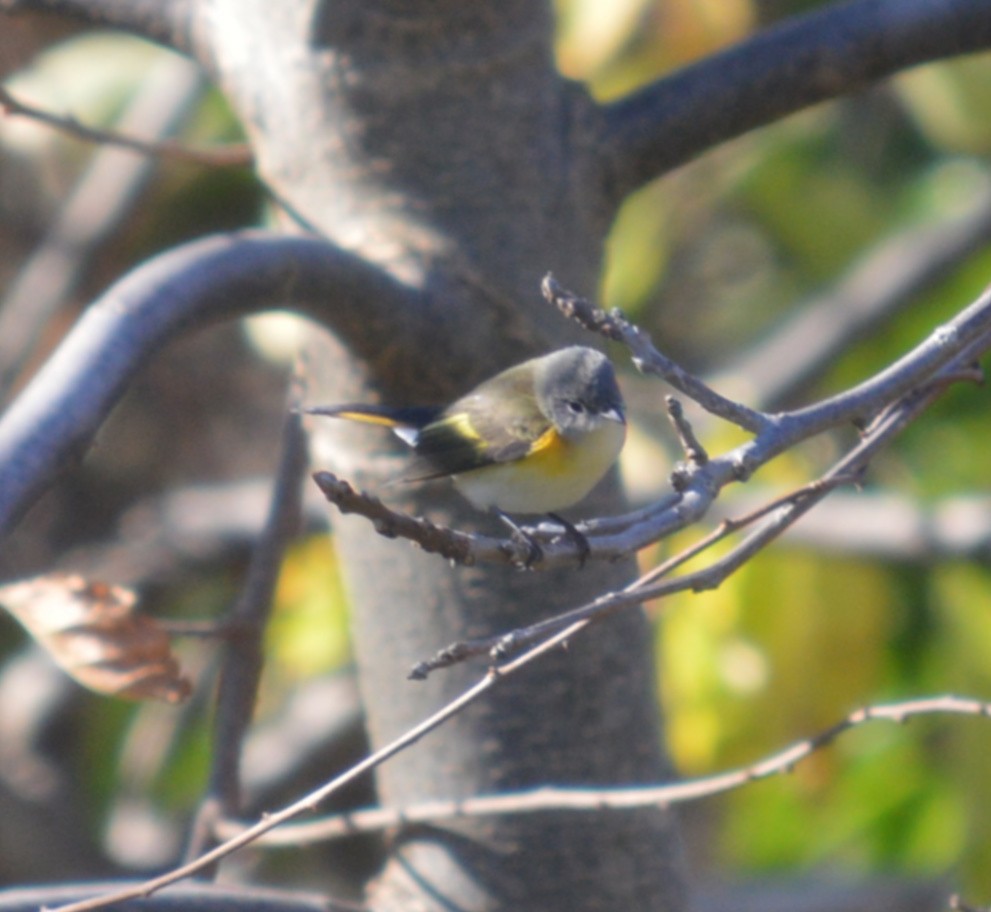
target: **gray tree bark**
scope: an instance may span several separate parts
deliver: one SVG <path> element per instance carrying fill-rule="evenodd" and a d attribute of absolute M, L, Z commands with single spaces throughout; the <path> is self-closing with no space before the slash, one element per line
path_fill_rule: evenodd
<path fill-rule="evenodd" d="M 553 68 L 549 7 L 529 0 L 496 4 L 356 2 L 322 3 L 217 0 L 202 7 L 191 32 L 195 46 L 247 125 L 262 174 L 279 195 L 335 242 L 371 261 L 419 292 L 418 306 L 337 327 L 336 339 L 311 352 L 311 400 L 330 401 L 378 395 L 391 402 L 442 402 L 514 360 L 573 341 L 577 333 L 538 299 L 538 282 L 551 269 L 586 292 L 595 288 L 610 209 L 581 175 L 575 152 L 586 146 L 581 90 L 564 83 Z M 641 615 L 630 612 L 501 686 L 486 700 L 380 771 L 381 800 L 395 804 L 551 783 L 594 784 L 657 780 L 670 775 L 661 752 L 649 632 Z M 680 909 L 683 891 L 677 838 L 667 812 L 649 811 L 631 815 L 547 814 L 400 832 L 370 898 L 376 909 Z M 499 568 L 453 568 L 375 534 L 364 521 L 334 521 L 354 611 L 355 647 L 373 744 L 395 736 L 478 678 L 478 664 L 451 669 L 422 684 L 406 682 L 406 669 L 452 639 L 495 633 L 572 605 L 630 578 L 632 563 L 553 574 L 526 574 Z M 381 435 L 318 425 L 315 461 L 373 488 L 395 469 Z M 419 490 L 391 489 L 400 505 L 463 526 L 479 519 L 442 486 Z M 613 484 L 590 509 L 617 510 L 622 506 Z"/>

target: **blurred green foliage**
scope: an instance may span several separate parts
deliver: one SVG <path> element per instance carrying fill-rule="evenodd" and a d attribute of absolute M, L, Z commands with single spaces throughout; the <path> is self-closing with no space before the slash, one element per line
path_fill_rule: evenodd
<path fill-rule="evenodd" d="M 303 678 L 343 667 L 350 659 L 347 607 L 334 551 L 326 535 L 316 535 L 305 539 L 293 546 L 288 554 L 278 586 L 272 620 L 267 631 L 267 655 L 272 662 L 266 669 L 270 687 L 275 681 L 279 690 L 292 686 Z M 314 636 L 314 630 L 320 630 L 319 636 Z"/>

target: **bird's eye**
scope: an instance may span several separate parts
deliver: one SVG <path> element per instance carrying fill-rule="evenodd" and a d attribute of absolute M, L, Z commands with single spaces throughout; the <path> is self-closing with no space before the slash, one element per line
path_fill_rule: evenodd
<path fill-rule="evenodd" d="M 578 401 L 568 401 L 566 404 L 568 409 L 574 414 L 584 414 L 586 410 L 584 404 Z"/>

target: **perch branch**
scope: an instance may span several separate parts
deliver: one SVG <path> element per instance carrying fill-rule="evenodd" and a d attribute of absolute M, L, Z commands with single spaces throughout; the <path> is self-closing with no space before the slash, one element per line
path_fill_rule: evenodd
<path fill-rule="evenodd" d="M 605 594 L 575 609 L 499 636 L 450 644 L 432 657 L 417 664 L 410 672 L 410 678 L 422 680 L 433 671 L 485 653 L 495 661 L 502 661 L 509 654 L 536 642 L 535 649 L 549 649 L 564 643 L 590 623 L 622 609 L 683 591 L 703 591 L 717 587 L 734 572 L 785 531 L 840 484 L 858 480 L 875 454 L 928 407 L 947 387 L 949 377 L 958 378 L 951 363 L 944 376 L 937 376 L 926 386 L 905 395 L 902 400 L 885 410 L 865 432 L 861 442 L 834 465 L 822 478 L 785 499 L 784 503 L 728 553 L 705 568 L 674 578 L 665 577 L 684 562 L 684 555 L 680 555 L 636 580 L 623 589 Z M 718 530 L 685 553 L 692 557 L 721 538 L 723 530 Z M 961 362 L 968 362 L 974 352 L 966 349 L 959 354 Z M 762 508 L 753 516 L 764 516 L 769 508 Z M 985 339 L 973 346 L 989 344 Z M 514 666 L 511 661 L 503 670 Z"/>
<path fill-rule="evenodd" d="M 0 468 L 4 481 L 0 489 L 0 536 L 4 535 L 59 472 L 80 458 L 129 382 L 151 355 L 175 335 L 226 319 L 283 307 L 313 316 L 332 326 L 346 338 L 354 336 L 360 352 L 383 341 L 367 327 L 388 326 L 389 322 L 374 315 L 400 312 L 417 306 L 417 295 L 365 261 L 322 240 L 286 237 L 258 230 L 203 238 L 150 259 L 118 282 L 89 307 L 54 354 L 0 419 Z"/>
<path fill-rule="evenodd" d="M 938 377 L 937 386 L 963 379 L 980 379 L 967 365 L 982 356 L 991 345 L 991 288 L 903 357 L 868 380 L 844 392 L 792 412 L 764 415 L 729 402 L 655 350 L 647 337 L 616 312 L 607 314 L 561 288 L 549 278 L 544 284 L 553 302 L 588 328 L 631 343 L 637 365 L 656 365 L 666 380 L 676 379 L 682 392 L 699 398 L 699 404 L 724 418 L 758 426 L 757 436 L 726 453 L 680 464 L 672 479 L 673 493 L 647 508 L 617 517 L 596 519 L 577 525 L 589 547 L 586 558 L 609 561 L 635 551 L 688 526 L 704 516 L 726 485 L 748 478 L 757 469 L 796 444 L 830 428 L 850 424 L 860 424 L 902 397 L 909 401 L 917 388 L 938 394 L 931 384 Z M 410 538 L 425 549 L 465 564 L 485 561 L 519 565 L 518 543 L 476 535 L 469 536 L 391 511 L 376 499 L 358 492 L 328 473 L 317 476 L 325 495 L 379 524 L 389 534 Z M 576 564 L 582 556 L 574 540 L 544 524 L 526 531 L 541 543 L 542 555 L 530 569 Z M 681 416 L 681 434 L 688 426 Z"/>

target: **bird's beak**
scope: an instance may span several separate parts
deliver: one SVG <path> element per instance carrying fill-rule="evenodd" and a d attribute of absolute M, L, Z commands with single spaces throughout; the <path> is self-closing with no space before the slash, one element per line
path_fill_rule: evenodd
<path fill-rule="evenodd" d="M 625 424 L 625 417 L 622 410 L 618 408 L 611 408 L 601 413 L 601 417 L 606 419 L 615 421 L 621 424 Z"/>

